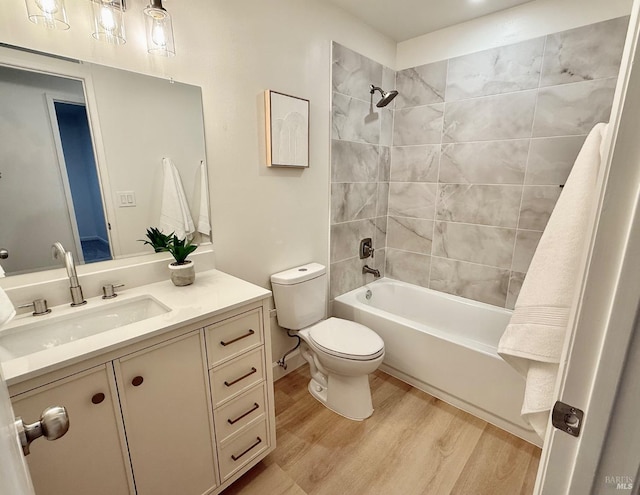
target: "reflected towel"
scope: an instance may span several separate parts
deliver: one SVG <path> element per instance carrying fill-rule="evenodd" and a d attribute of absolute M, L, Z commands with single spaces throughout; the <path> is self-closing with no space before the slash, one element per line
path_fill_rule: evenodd
<path fill-rule="evenodd" d="M 607 124 L 597 124 L 586 139 L 539 243 L 524 281 L 511 319 L 499 343 L 498 353 L 526 379 L 525 395 L 521 413 L 524 419 L 529 422 L 537 433 L 544 438 L 549 416 L 554 400 L 554 390 L 561 356 L 569 322 L 570 311 L 576 292 L 580 268 L 581 254 L 585 249 L 589 220 L 592 212 L 598 172 L 602 160 L 601 147 L 607 128 Z"/>
<path fill-rule="evenodd" d="M 1 326 L 9 322 L 14 317 L 16 313 L 14 307 L 9 298 L 6 294 L 2 288 L 0 288 L 0 326 Z"/>
<path fill-rule="evenodd" d="M 209 188 L 207 168 L 204 161 L 202 161 L 200 167 L 200 203 L 197 227 L 198 232 L 208 236 L 210 235 L 211 231 L 209 207 Z"/>
<path fill-rule="evenodd" d="M 166 234 L 174 232 L 177 237 L 181 239 L 190 237 L 195 231 L 194 225 L 180 176 L 178 171 L 170 159 L 163 157 L 163 166 L 164 178 L 161 210 L 160 214 L 159 229 Z"/>

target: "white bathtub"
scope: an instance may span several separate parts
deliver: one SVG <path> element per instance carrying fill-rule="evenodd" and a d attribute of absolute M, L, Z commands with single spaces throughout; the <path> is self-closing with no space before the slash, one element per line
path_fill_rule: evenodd
<path fill-rule="evenodd" d="M 424 391 L 537 445 L 541 445 L 541 439 L 521 420 L 520 413 L 524 391 L 524 379 L 500 358 L 496 351 L 499 340 L 510 318 L 511 311 L 482 303 L 384 278 L 336 298 L 333 307 L 333 315 L 364 324 L 379 334 L 385 343 L 385 357 L 382 370 Z M 367 299 L 367 291 L 371 291 L 371 297 Z"/>

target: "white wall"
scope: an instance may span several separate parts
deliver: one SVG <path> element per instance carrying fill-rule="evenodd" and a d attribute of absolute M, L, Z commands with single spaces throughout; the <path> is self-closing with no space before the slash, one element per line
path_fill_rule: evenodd
<path fill-rule="evenodd" d="M 0 20 L 0 41 L 6 43 L 158 76 L 172 77 L 176 80 L 202 86 L 207 154 L 210 174 L 213 239 L 218 268 L 267 288 L 270 273 L 313 260 L 328 264 L 330 101 L 330 47 L 334 40 L 386 65 L 394 66 L 396 44 L 331 5 L 313 0 L 245 0 L 241 2 L 215 0 L 165 1 L 165 7 L 173 14 L 177 56 L 169 60 L 146 55 L 142 10 L 146 3 L 142 0 L 130 0 L 126 14 L 127 44 L 115 48 L 95 41 L 90 36 L 89 2 L 67 1 L 71 29 L 64 32 L 49 31 L 28 21 L 23 0 L 6 0 Z M 267 169 L 264 164 L 262 93 L 267 88 L 310 99 L 310 168 L 303 171 Z M 274 327 L 274 356 L 278 358 L 292 342 Z"/>
<path fill-rule="evenodd" d="M 534 38 L 630 14 L 633 0 L 536 0 L 522 5 L 464 23 L 459 24 L 399 43 L 397 47 L 396 69 L 400 70 Z"/>

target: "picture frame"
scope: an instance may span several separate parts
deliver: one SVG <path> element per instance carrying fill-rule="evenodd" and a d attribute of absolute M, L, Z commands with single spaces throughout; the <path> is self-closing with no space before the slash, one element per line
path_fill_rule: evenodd
<path fill-rule="evenodd" d="M 265 94 L 266 140 L 267 167 L 282 167 L 309 168 L 309 100 L 266 89 Z"/>

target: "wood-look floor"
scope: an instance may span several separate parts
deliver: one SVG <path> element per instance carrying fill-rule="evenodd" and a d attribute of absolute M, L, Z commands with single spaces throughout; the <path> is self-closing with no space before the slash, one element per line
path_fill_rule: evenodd
<path fill-rule="evenodd" d="M 223 495 L 397 495 L 431 494 L 438 495 L 528 495 L 532 493 L 540 455 L 540 449 L 491 425 L 379 371 L 370 376 L 375 411 L 372 417 L 362 422 L 350 421 L 328 410 L 307 392 L 308 370 L 306 365 L 275 383 L 277 442 L 276 450 L 225 491 Z"/>

